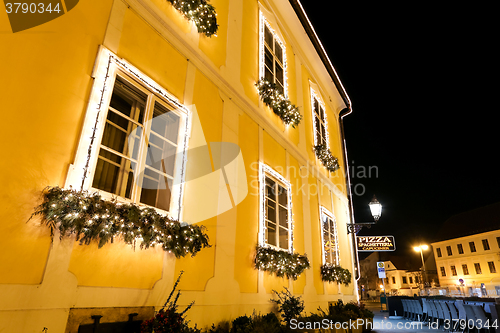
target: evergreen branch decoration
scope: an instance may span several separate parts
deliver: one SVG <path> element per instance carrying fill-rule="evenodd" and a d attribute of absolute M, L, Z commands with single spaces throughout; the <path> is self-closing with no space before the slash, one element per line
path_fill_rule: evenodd
<path fill-rule="evenodd" d="M 78 191 L 71 189 L 62 189 L 58 187 L 48 187 L 43 193 L 44 202 L 36 207 L 30 219 L 37 215 L 42 216 L 42 223 L 49 227 L 53 238 L 55 229 L 59 230 L 61 239 L 74 233 L 81 244 L 89 244 L 93 241 L 97 241 L 99 248 L 109 242 L 113 242 L 114 237 L 121 236 L 126 244 L 133 245 L 140 241 L 140 249 L 157 245 L 161 246 L 163 250 L 172 252 L 177 258 L 184 257 L 189 253 L 194 257 L 202 248 L 209 247 L 209 239 L 205 232 L 205 226 L 188 225 L 161 215 L 152 208 L 141 208 L 137 205 L 117 202 L 115 198 L 110 201 L 102 199 L 98 193 L 89 193 L 85 191 Z"/>
<path fill-rule="evenodd" d="M 256 251 L 255 264 L 255 268 L 261 270 L 269 272 L 279 277 L 286 277 L 295 280 L 303 272 L 311 266 L 306 255 L 301 255 L 297 253 L 292 254 L 286 251 L 277 250 L 267 247 L 257 246 Z"/>
<path fill-rule="evenodd" d="M 201 33 L 208 37 L 210 37 L 217 34 L 218 27 L 215 8 L 210 4 L 208 0 L 167 0 L 173 7 L 184 15 L 189 21 L 193 21 L 197 27 L 198 33 Z"/>
<path fill-rule="evenodd" d="M 285 124 L 290 125 L 294 128 L 301 122 L 302 116 L 299 112 L 297 107 L 293 104 L 281 93 L 275 83 L 271 83 L 265 79 L 260 79 L 256 84 L 259 94 L 260 98 L 262 99 L 263 103 L 270 107 L 273 111 L 276 114 L 280 117 Z"/>
<path fill-rule="evenodd" d="M 322 144 L 323 145 L 318 145 L 314 146 L 314 150 L 317 157 L 322 163 L 326 168 L 329 172 L 334 172 L 339 169 L 340 165 L 339 167 L 338 159 L 332 155 L 331 151 L 328 149 L 326 145 Z"/>
<path fill-rule="evenodd" d="M 347 286 L 351 283 L 352 277 L 350 271 L 341 267 L 341 266 L 325 264 L 321 266 L 321 277 L 323 281 L 330 282 L 335 282 L 343 284 Z"/>

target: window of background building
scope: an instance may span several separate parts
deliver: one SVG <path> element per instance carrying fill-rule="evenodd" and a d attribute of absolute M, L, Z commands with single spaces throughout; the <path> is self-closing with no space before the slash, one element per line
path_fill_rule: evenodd
<path fill-rule="evenodd" d="M 413 284 L 413 278 L 411 275 L 409 278 L 409 283 L 412 284 Z"/>
<path fill-rule="evenodd" d="M 500 248 L 500 237 L 496 237 L 498 247 Z"/>
<path fill-rule="evenodd" d="M 176 164 L 176 158 L 180 150 L 181 133 L 180 126 L 180 116 L 174 108 L 157 97 L 153 93 L 122 77 L 117 75 L 108 110 L 97 162 L 93 176 L 92 187 L 131 200 L 132 202 L 144 204 L 167 211 L 170 211 L 171 197 L 175 176 Z"/>
<path fill-rule="evenodd" d="M 496 269 L 495 265 L 493 261 L 489 261 L 491 262 L 488 262 L 488 265 L 490 273 L 496 273 Z"/>
<path fill-rule="evenodd" d="M 436 248 L 437 257 L 442 257 L 442 253 L 440 248 Z"/>
<path fill-rule="evenodd" d="M 392 278 L 392 283 L 395 284 L 396 284 L 396 281 L 394 275 Z"/>
<path fill-rule="evenodd" d="M 462 264 L 462 268 L 464 276 L 465 275 L 469 275 L 469 273 L 468 269 L 467 264 Z"/>
<path fill-rule="evenodd" d="M 263 60 L 261 58 L 261 76 L 271 83 L 275 83 L 278 89 L 286 96 L 286 92 L 285 88 L 286 82 L 286 57 L 283 43 L 274 32 L 266 20 L 262 16 L 261 23 L 263 25 L 262 30 L 263 35 L 261 38 L 261 44 Z"/>
<path fill-rule="evenodd" d="M 456 267 L 453 265 L 450 266 L 452 276 L 457 276 L 457 274 Z"/>
<path fill-rule="evenodd" d="M 266 214 L 265 219 L 265 239 L 266 243 L 281 249 L 290 250 L 291 223 L 289 213 L 289 205 L 288 186 L 277 179 L 270 174 L 266 173 L 265 176 L 265 198 L 264 196 Z"/>
<path fill-rule="evenodd" d="M 480 263 L 474 263 L 475 270 L 476 274 L 482 274 L 481 267 L 480 268 Z"/>
<path fill-rule="evenodd" d="M 323 238 L 323 248 L 325 263 L 333 265 L 339 265 L 339 258 L 338 243 L 337 228 L 335 219 L 332 214 L 322 208 L 321 213 L 322 222 Z"/>
<path fill-rule="evenodd" d="M 441 274 L 444 278 L 446 275 L 445 267 L 440 267 Z"/>
<path fill-rule="evenodd" d="M 482 241 L 483 249 L 486 250 L 490 250 L 490 246 L 489 245 L 488 239 L 483 239 Z"/>
<path fill-rule="evenodd" d="M 446 247 L 447 251 L 447 255 L 450 256 L 452 255 L 452 250 L 451 246 L 448 246 Z"/>
<path fill-rule="evenodd" d="M 461 254 L 463 254 L 464 253 L 462 244 L 457 244 L 458 253 Z"/>
<path fill-rule="evenodd" d="M 474 241 L 472 241 L 470 242 L 469 243 L 470 250 L 472 253 L 477 251 L 476 250 L 476 249 Z"/>

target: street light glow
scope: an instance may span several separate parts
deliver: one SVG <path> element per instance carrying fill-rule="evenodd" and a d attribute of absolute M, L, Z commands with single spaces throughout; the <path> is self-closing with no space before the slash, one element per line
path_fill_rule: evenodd
<path fill-rule="evenodd" d="M 369 204 L 370 210 L 375 222 L 377 222 L 381 215 L 382 207 L 382 205 L 378 201 L 375 196 L 374 196 L 372 200 Z"/>

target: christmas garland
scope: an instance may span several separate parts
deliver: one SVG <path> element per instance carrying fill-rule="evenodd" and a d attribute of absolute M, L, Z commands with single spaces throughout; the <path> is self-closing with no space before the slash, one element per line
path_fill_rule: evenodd
<path fill-rule="evenodd" d="M 296 280 L 298 276 L 308 268 L 311 266 L 306 255 L 301 255 L 297 253 L 292 254 L 286 251 L 277 250 L 267 247 L 257 246 L 256 251 L 255 264 L 255 268 L 261 270 L 269 272 L 279 277 L 287 277 Z"/>
<path fill-rule="evenodd" d="M 49 187 L 43 193 L 44 202 L 37 206 L 31 217 L 38 215 L 42 216 L 42 223 L 50 228 L 52 238 L 56 227 L 60 233 L 60 238 L 74 234 L 81 244 L 89 244 L 93 241 L 97 241 L 99 248 L 119 236 L 128 244 L 133 245 L 140 241 L 140 248 L 148 248 L 159 244 L 165 251 L 171 251 L 177 258 L 182 257 L 189 253 L 193 256 L 203 248 L 210 247 L 208 237 L 204 232 L 205 226 L 188 225 L 161 215 L 152 208 L 141 208 L 137 205 L 117 202 L 115 198 L 110 201 L 102 199 L 98 193 L 91 193 L 69 189 L 62 189 L 58 187 Z"/>
<path fill-rule="evenodd" d="M 290 125 L 294 128 L 301 122 L 302 116 L 299 112 L 297 107 L 293 104 L 280 92 L 275 83 L 271 83 L 265 79 L 260 79 L 256 84 L 259 94 L 263 102 L 273 110 L 273 112 L 279 116 L 285 124 Z"/>
<path fill-rule="evenodd" d="M 334 172 L 339 169 L 339 166 L 338 159 L 332 155 L 331 151 L 328 149 L 326 145 L 322 144 L 323 145 L 318 145 L 314 146 L 314 150 L 318 159 L 319 159 L 329 172 Z"/>
<path fill-rule="evenodd" d="M 323 281 L 330 282 L 335 282 L 343 284 L 347 287 L 351 282 L 352 277 L 350 271 L 341 267 L 341 266 L 325 264 L 321 266 L 321 276 Z"/>
<path fill-rule="evenodd" d="M 189 21 L 193 21 L 195 24 L 199 33 L 202 33 L 208 37 L 216 34 L 218 27 L 215 9 L 212 5 L 208 3 L 208 0 L 166 0 L 172 4 L 174 8 L 183 14 Z"/>

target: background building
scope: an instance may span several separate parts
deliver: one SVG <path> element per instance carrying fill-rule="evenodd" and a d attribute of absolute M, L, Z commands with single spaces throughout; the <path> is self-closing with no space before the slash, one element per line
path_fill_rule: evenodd
<path fill-rule="evenodd" d="M 438 236 L 439 241 L 432 243 L 441 287 L 446 288 L 446 292 L 452 295 L 479 296 L 497 297 L 500 293 L 500 250 L 500 205 L 499 203 L 456 215 L 447 220 Z"/>
<path fill-rule="evenodd" d="M 83 0 L 63 15 L 41 25 L 2 37 L 2 77 L 4 132 L 0 198 L 0 332 L 37 332 L 46 327 L 52 332 L 76 331 L 79 324 L 92 323 L 91 315 L 103 315 L 101 322 L 126 321 L 128 313 L 138 313 L 137 319 L 146 319 L 165 302 L 180 271 L 185 271 L 179 286 L 183 293 L 179 301 L 181 307 L 196 301 L 187 318 L 201 327 L 247 314 L 270 311 L 272 291 L 286 288 L 303 297 L 308 313 L 336 299 L 357 300 L 357 261 L 346 226 L 352 219 L 341 118 L 351 112 L 350 101 L 298 1 L 212 0 L 217 13 L 218 33 L 209 37 L 212 17 L 196 26 L 166 0 Z M 204 226 L 212 246 L 178 259 L 158 246 L 140 249 L 141 241 L 165 243 L 170 236 L 154 231 L 156 239 L 133 239 L 134 247 L 125 243 L 129 233 L 140 232 L 137 222 L 150 229 L 144 217 L 130 215 L 119 225 L 107 211 L 79 222 L 84 234 L 95 232 L 111 241 L 100 244 L 75 241 L 75 234 L 60 238 L 57 229 L 53 238 L 39 216 L 29 219 L 47 186 L 98 191 L 116 212 L 126 203 L 151 208 L 142 212 L 158 213 L 183 222 L 181 240 L 189 245 L 191 226 Z M 311 266 L 295 279 L 281 278 L 255 267 L 256 246 L 284 254 L 294 252 L 307 256 Z M 265 77 L 281 95 L 292 103 L 277 105 L 278 115 L 263 103 L 255 84 Z M 338 264 L 353 274 L 350 286 L 322 281 L 320 267 Z M 63 198 L 49 210 L 68 200 L 81 211 L 101 208 Z M 173 240 L 171 251 L 188 255 L 189 248 Z M 10 31 L 8 14 L 1 12 L 0 30 Z M 76 211 L 61 218 L 70 224 L 80 220 Z M 291 104 L 298 106 L 302 118 L 299 124 Z M 318 158 L 313 147 L 324 147 Z M 122 234 L 113 234 L 115 226 Z"/>

